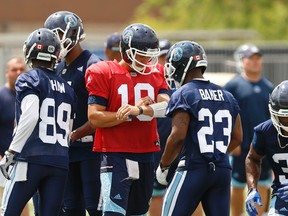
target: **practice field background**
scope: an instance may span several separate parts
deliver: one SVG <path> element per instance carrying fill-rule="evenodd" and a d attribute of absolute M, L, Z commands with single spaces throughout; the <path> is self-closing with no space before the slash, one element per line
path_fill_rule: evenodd
<path fill-rule="evenodd" d="M 213 42 L 204 41 L 201 43 L 205 48 L 208 60 L 208 67 L 206 72 L 213 74 L 212 82 L 216 82 L 220 79 L 222 84 L 230 79 L 236 72 L 235 62 L 233 58 L 234 50 L 239 46 L 240 42 L 235 41 L 219 42 Z M 259 42 L 256 45 L 260 48 L 263 55 L 263 74 L 275 85 L 288 78 L 288 43 L 272 42 L 267 43 Z M 1 34 L 0 32 L 0 72 L 0 86 L 5 82 L 5 65 L 8 59 L 14 56 L 23 56 L 22 50 L 23 44 L 28 34 L 29 33 L 17 33 Z M 106 38 L 106 34 L 95 33 L 92 31 L 89 37 L 84 40 L 82 44 L 84 48 L 88 49 L 101 57 L 105 60 L 104 51 L 104 45 Z M 173 37 L 165 32 L 160 32 L 160 39 L 168 36 L 174 39 Z M 171 40 L 172 43 L 176 41 Z M 184 36 L 180 37 L 183 39 Z"/>

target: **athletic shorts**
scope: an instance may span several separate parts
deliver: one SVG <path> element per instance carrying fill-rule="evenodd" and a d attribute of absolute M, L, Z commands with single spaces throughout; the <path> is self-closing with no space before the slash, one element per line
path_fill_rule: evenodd
<path fill-rule="evenodd" d="M 102 155 L 100 176 L 101 182 L 103 201 L 103 212 L 107 216 L 110 212 L 112 216 L 114 212 L 115 213 L 119 213 L 123 215 L 142 215 L 148 212 L 150 200 L 152 195 L 154 175 L 154 163 L 143 163 L 126 159 L 118 156 L 104 154 Z"/>
<path fill-rule="evenodd" d="M 240 156 L 231 156 L 230 159 L 232 167 L 232 186 L 237 188 L 246 187 L 246 181 L 245 164 L 245 160 L 248 153 L 247 151 L 242 151 Z M 259 178 L 258 185 L 270 187 L 272 180 L 272 174 L 270 166 L 267 159 L 265 157 L 262 162 L 260 180 Z"/>
<path fill-rule="evenodd" d="M 206 214 L 208 215 L 221 216 L 228 216 L 230 212 L 230 200 L 231 178 L 231 169 L 227 168 L 219 167 L 214 167 L 214 170 L 210 169 L 207 165 L 207 167 L 202 167 L 188 171 L 184 170 L 179 171 L 177 170 L 170 184 L 164 197 L 163 204 L 163 210 L 162 214 L 166 216 L 170 216 L 191 215 L 195 210 L 200 202 L 201 202 Z"/>

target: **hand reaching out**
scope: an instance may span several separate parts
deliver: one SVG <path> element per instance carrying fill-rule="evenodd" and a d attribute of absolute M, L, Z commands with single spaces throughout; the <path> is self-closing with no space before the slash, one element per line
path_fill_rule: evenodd
<path fill-rule="evenodd" d="M 254 188 L 249 190 L 248 195 L 245 202 L 246 202 L 246 210 L 249 215 L 250 216 L 254 216 L 258 215 L 258 212 L 256 208 L 256 204 L 254 203 L 256 203 L 260 206 L 262 206 L 261 198 L 259 193 L 258 192 L 256 188 Z"/>

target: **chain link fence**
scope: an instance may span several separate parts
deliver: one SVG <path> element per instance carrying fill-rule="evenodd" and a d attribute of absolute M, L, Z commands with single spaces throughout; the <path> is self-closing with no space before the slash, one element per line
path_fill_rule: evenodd
<path fill-rule="evenodd" d="M 236 74 L 236 68 L 233 56 L 235 50 L 239 44 L 222 42 L 221 44 L 206 43 L 201 43 L 205 48 L 208 59 L 208 63 L 207 74 L 213 74 L 213 79 L 211 78 L 212 82 L 219 74 L 219 79 L 229 80 L 232 74 Z M 263 75 L 276 85 L 288 78 L 288 44 L 284 43 L 274 43 L 267 44 L 255 44 L 260 48 L 263 55 Z M 2 72 L 0 74 L 0 86 L 5 82 L 5 68 L 7 60 L 13 56 L 23 56 L 22 50 L 23 42 L 27 38 L 27 34 L 10 34 L 3 36 L 0 35 L 0 68 Z M 83 41 L 83 47 L 95 53 L 105 59 L 104 52 L 104 45 L 105 37 L 92 41 Z"/>

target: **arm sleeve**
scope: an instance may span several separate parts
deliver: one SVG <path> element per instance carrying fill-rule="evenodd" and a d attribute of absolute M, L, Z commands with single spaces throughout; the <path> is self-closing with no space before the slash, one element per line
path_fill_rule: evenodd
<path fill-rule="evenodd" d="M 263 137 L 263 133 L 261 133 L 260 129 L 259 131 L 259 127 L 255 127 L 254 130 L 254 132 L 252 141 L 252 145 L 257 154 L 262 155 L 262 156 L 265 155 L 264 143 L 265 138 Z"/>
<path fill-rule="evenodd" d="M 100 62 L 90 66 L 86 71 L 85 78 L 86 88 L 89 93 L 89 96 L 99 96 L 107 99 L 108 98 L 109 90 L 109 73 L 104 73 L 111 70 L 110 69 L 105 63 L 106 62 Z"/>
<path fill-rule="evenodd" d="M 39 117 L 39 99 L 36 95 L 32 94 L 28 94 L 30 95 L 25 96 L 22 101 L 21 104 L 21 109 L 22 113 L 19 120 L 18 124 L 15 130 L 13 139 L 10 145 L 9 149 L 19 153 L 21 152 L 28 138 L 29 138 L 33 131 L 38 121 Z"/>

